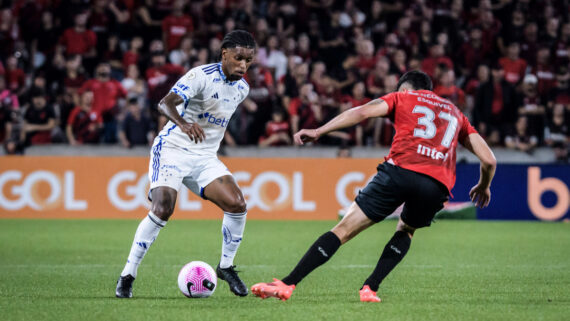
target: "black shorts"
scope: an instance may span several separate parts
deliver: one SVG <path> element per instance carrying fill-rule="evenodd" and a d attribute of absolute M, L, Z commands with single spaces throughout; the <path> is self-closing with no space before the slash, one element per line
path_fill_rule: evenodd
<path fill-rule="evenodd" d="M 355 201 L 363 212 L 374 222 L 380 222 L 392 213 L 404 202 L 404 208 L 400 218 L 407 224 L 415 228 L 419 228 L 429 226 L 436 213 L 443 208 L 443 204 L 448 200 L 449 193 L 445 185 L 426 175 L 409 170 L 384 162 L 377 167 L 378 172 L 371 181 L 357 196 Z"/>

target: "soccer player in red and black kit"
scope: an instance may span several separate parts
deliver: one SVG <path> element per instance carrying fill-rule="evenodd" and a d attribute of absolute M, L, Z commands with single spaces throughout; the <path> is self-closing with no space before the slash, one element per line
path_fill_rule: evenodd
<path fill-rule="evenodd" d="M 394 123 L 396 132 L 390 152 L 383 163 L 378 166 L 378 172 L 373 179 L 358 195 L 341 222 L 317 239 L 290 274 L 281 280 L 275 279 L 270 283 L 259 283 L 252 286 L 252 293 L 263 298 L 272 297 L 287 300 L 297 284 L 312 271 L 330 259 L 339 247 L 370 226 L 384 219 L 403 203 L 404 207 L 394 235 L 386 245 L 376 267 L 359 292 L 361 302 L 381 302 L 376 293 L 381 282 L 405 256 L 410 246 L 413 235 L 416 229 L 430 225 L 433 218 L 447 200 L 455 181 L 456 147 L 459 142 L 480 159 L 480 181 L 469 191 L 470 199 L 480 207 L 486 207 L 490 200 L 490 186 L 496 167 L 496 161 L 492 151 L 457 107 L 432 92 L 432 83 L 428 75 L 420 71 L 409 71 L 399 81 L 396 91 L 363 105 L 344 112 L 317 129 L 304 129 L 295 134 L 294 140 L 298 144 L 314 141 L 324 134 L 357 124 L 371 117 L 389 117 Z"/>

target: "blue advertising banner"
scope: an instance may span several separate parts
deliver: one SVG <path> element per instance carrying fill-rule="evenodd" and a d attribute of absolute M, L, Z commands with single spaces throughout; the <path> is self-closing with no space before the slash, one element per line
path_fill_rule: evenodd
<path fill-rule="evenodd" d="M 477 218 L 485 220 L 536 220 L 557 221 L 570 219 L 570 165 L 551 165 L 499 165 L 491 187 L 491 202 L 488 208 L 482 209 L 477 209 Z M 455 197 L 452 201 L 469 201 L 468 193 L 471 187 L 478 182 L 479 174 L 479 165 L 473 164 L 457 164 L 457 182 L 452 192 Z"/>

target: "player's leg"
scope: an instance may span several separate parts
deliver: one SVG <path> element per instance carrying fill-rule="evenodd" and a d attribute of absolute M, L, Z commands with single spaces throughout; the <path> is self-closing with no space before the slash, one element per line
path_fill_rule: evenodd
<path fill-rule="evenodd" d="M 116 289 L 116 296 L 120 298 L 128 298 L 132 296 L 132 285 L 137 275 L 138 267 L 144 257 L 173 212 L 175 205 L 178 191 L 183 178 L 183 172 L 180 167 L 184 166 L 176 163 L 182 159 L 180 153 L 174 149 L 168 148 L 162 149 L 162 145 L 159 141 L 153 148 L 151 152 L 151 158 L 149 166 L 149 179 L 151 183 L 149 197 L 152 203 L 151 209 L 140 223 L 137 228 L 125 266 L 120 275 Z"/>
<path fill-rule="evenodd" d="M 370 290 L 376 292 L 380 284 L 384 279 L 402 260 L 410 248 L 412 237 L 416 229 L 429 226 L 436 213 L 443 207 L 443 203 L 447 200 L 448 192 L 444 186 L 433 179 L 424 175 L 401 169 L 399 169 L 402 189 L 403 188 L 408 196 L 395 233 L 385 246 L 377 265 L 372 273 L 364 283 L 363 288 L 368 286 Z"/>
<path fill-rule="evenodd" d="M 280 281 L 276 279 L 271 283 L 259 283 L 252 287 L 252 292 L 260 297 L 275 296 L 283 300 L 287 299 L 297 283 L 319 266 L 327 262 L 340 246 L 348 241 L 368 227 L 382 220 L 394 211 L 403 201 L 391 177 L 391 173 L 385 164 L 378 166 L 378 173 L 373 179 L 359 194 L 349 209 L 347 215 L 330 231 L 321 235 L 309 249 L 291 273 Z M 278 291 L 272 291 L 274 286 Z"/>
<path fill-rule="evenodd" d="M 134 239 L 128 257 L 127 262 L 120 276 L 116 291 L 116 296 L 122 298 L 127 298 L 132 296 L 132 284 L 137 275 L 138 267 L 147 252 L 157 237 L 160 231 L 166 224 L 174 209 L 177 191 L 169 187 L 162 186 L 154 188 L 151 192 L 152 206 L 146 217 L 140 223 L 135 233 Z"/>
<path fill-rule="evenodd" d="M 242 241 L 246 223 L 247 211 L 245 200 L 241 191 L 232 175 L 225 175 L 216 178 L 207 185 L 203 190 L 203 196 L 218 206 L 224 213 L 222 224 L 222 245 L 220 262 L 216 269 L 218 276 L 223 280 L 227 281 L 233 293 L 240 296 L 245 296 L 248 292 L 247 287 L 239 277 L 234 268 L 234 258 Z"/>
<path fill-rule="evenodd" d="M 300 281 L 314 270 L 328 261 L 336 252 L 341 245 L 347 242 L 362 231 L 375 223 L 375 222 L 368 218 L 355 202 L 349 208 L 345 216 L 334 228 L 320 236 L 310 247 L 290 274 L 281 280 L 276 279 L 270 283 L 258 283 L 251 287 L 254 294 L 263 298 L 268 297 L 275 297 L 286 301 L 291 295 L 296 285 Z"/>
<path fill-rule="evenodd" d="M 373 292 L 377 292 L 379 285 L 383 280 L 396 266 L 403 258 L 409 250 L 413 233 L 415 232 L 415 228 L 406 224 L 400 219 L 395 233 L 386 245 L 374 270 L 364 283 L 361 292 L 361 300 L 367 289 Z M 366 301 L 380 301 L 378 300 L 372 299 Z"/>
<path fill-rule="evenodd" d="M 375 223 L 367 217 L 356 203 L 352 203 L 345 216 L 334 228 L 320 236 L 311 246 L 290 274 L 281 280 L 288 285 L 295 285 L 315 269 L 329 260 L 336 252 L 340 246 L 348 241 L 365 229 Z"/>

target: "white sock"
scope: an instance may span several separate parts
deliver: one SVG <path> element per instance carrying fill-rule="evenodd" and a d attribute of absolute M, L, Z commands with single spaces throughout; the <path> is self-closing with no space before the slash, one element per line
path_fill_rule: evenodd
<path fill-rule="evenodd" d="M 144 256 L 158 235 L 162 227 L 164 227 L 167 222 L 162 220 L 150 211 L 147 216 L 142 220 L 137 229 L 135 234 L 134 239 L 128 258 L 127 262 L 120 276 L 125 276 L 129 274 L 136 278 L 138 267 Z"/>
<path fill-rule="evenodd" d="M 222 224 L 222 233 L 223 237 L 222 248 L 222 253 L 220 261 L 220 268 L 227 268 L 233 265 L 233 261 L 236 253 L 241 243 L 245 226 L 247 211 L 243 213 L 232 213 L 224 212 L 224 216 Z"/>

